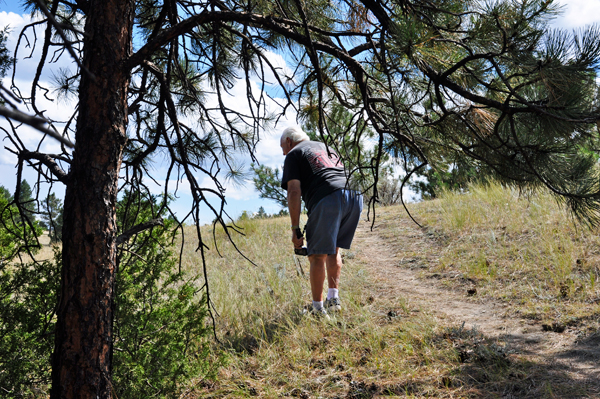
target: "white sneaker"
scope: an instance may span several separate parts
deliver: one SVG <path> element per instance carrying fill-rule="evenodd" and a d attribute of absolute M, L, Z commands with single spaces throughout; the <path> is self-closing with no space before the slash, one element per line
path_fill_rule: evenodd
<path fill-rule="evenodd" d="M 318 319 L 320 319 L 329 320 L 330 318 L 325 308 L 315 309 L 314 307 L 309 313 L 309 314 Z"/>
<path fill-rule="evenodd" d="M 324 304 L 324 308 L 328 311 L 340 311 L 341 309 L 341 303 L 339 298 L 332 298 L 330 299 L 326 299 Z"/>

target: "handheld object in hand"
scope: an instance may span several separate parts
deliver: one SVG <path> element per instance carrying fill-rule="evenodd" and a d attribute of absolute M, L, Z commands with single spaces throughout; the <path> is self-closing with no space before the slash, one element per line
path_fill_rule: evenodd
<path fill-rule="evenodd" d="M 306 256 L 308 255 L 307 251 L 307 247 L 303 247 L 301 248 L 294 248 L 295 255 Z"/>

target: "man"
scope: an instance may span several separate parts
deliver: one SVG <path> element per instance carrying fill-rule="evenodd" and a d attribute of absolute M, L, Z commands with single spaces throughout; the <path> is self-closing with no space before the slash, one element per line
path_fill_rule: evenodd
<path fill-rule="evenodd" d="M 289 127 L 283 131 L 280 142 L 285 158 L 281 187 L 286 190 L 292 230 L 292 241 L 295 248 L 301 248 L 304 241 L 299 225 L 302 197 L 308 211 L 308 220 L 306 226 L 307 251 L 310 264 L 310 279 L 314 314 L 326 316 L 328 311 L 341 310 L 341 303 L 339 297 L 339 283 L 342 265 L 339 248 L 349 249 L 362 211 L 362 195 L 348 188 L 347 174 L 337 154 L 327 149 L 323 143 L 310 141 L 309 137 L 298 127 Z M 329 288 L 325 303 L 323 303 L 323 288 L 326 274 Z"/>

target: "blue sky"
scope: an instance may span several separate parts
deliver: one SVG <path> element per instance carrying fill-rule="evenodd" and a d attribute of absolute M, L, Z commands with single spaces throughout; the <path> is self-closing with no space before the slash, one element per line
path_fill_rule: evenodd
<path fill-rule="evenodd" d="M 572 29 L 595 23 L 600 23 L 600 0 L 560 0 L 560 4 L 564 5 L 564 11 L 562 15 L 554 20 L 552 24 L 556 28 Z M 227 205 L 226 209 L 231 216 L 236 217 L 243 211 L 256 212 L 261 205 L 269 213 L 277 213 L 281 208 L 272 201 L 260 199 L 251 182 L 249 181 L 243 186 L 227 184 Z M 295 123 L 295 114 L 291 111 L 279 124 L 272 129 L 261 134 L 261 141 L 257 148 L 256 156 L 260 163 L 273 167 L 278 167 L 284 162 L 279 145 L 279 134 L 286 127 Z M 29 19 L 27 15 L 23 15 L 18 0 L 0 0 L 0 27 L 10 25 L 13 29 L 13 34 L 9 41 L 9 48 L 14 48 L 16 34 Z M 3 148 L 7 143 L 3 143 L 0 153 L 0 184 L 13 191 L 16 181 L 15 158 Z M 69 114 L 70 106 L 66 102 L 54 103 L 46 102 L 47 114 L 59 119 Z M 35 70 L 35 63 L 24 59 L 19 61 L 19 74 L 17 78 L 22 84 L 28 80 Z M 175 208 L 180 216 L 184 214 L 188 207 L 189 196 L 184 187 L 179 194 L 181 198 L 176 204 Z M 245 98 L 245 84 L 239 84 L 233 89 L 234 95 L 230 100 L 235 103 L 237 98 Z M 24 132 L 22 139 L 27 143 L 33 144 L 39 137 L 38 133 L 33 131 Z M 49 69 L 55 69 L 69 67 L 70 61 L 68 57 L 63 57 L 63 61 L 53 64 Z M 206 208 L 201 217 L 203 222 L 209 222 L 214 218 Z M 285 68 L 285 61 L 279 56 L 272 54 L 272 60 Z M 32 185 L 36 179 L 34 173 L 25 172 L 24 176 Z M 48 144 L 43 150 L 51 152 L 58 152 L 58 146 L 54 144 Z M 62 197 L 62 187 L 55 186 L 56 193 Z M 248 169 L 250 164 L 250 159 L 242 159 Z M 156 164 L 155 168 L 160 169 L 162 165 Z M 155 190 L 160 191 L 160 187 L 156 186 Z M 1 126 L 6 121 L 0 121 Z M 5 85 L 9 80 L 5 78 Z"/>

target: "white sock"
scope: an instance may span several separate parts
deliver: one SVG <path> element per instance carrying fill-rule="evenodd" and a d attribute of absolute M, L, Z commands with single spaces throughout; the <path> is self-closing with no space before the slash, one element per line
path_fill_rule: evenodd
<path fill-rule="evenodd" d="M 338 289 L 333 288 L 329 288 L 328 290 L 327 299 L 338 298 L 339 295 L 338 290 Z"/>
<path fill-rule="evenodd" d="M 315 310 L 319 310 L 323 309 L 323 301 L 314 301 L 312 302 L 313 306 L 314 311 Z"/>

